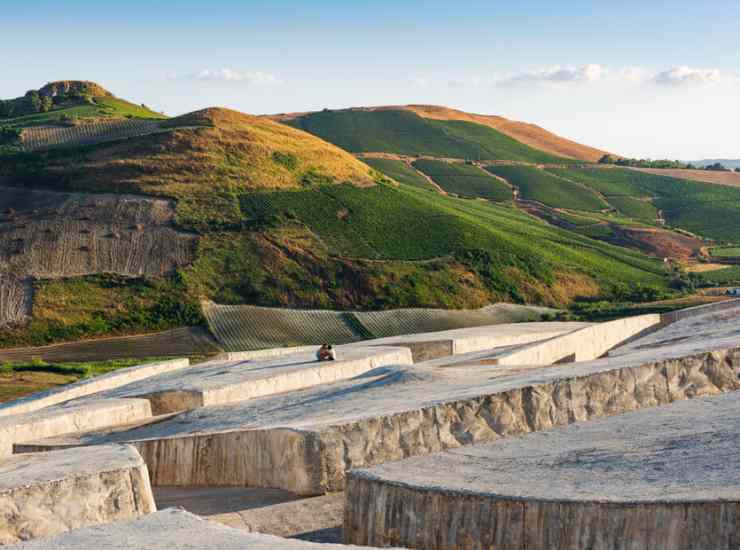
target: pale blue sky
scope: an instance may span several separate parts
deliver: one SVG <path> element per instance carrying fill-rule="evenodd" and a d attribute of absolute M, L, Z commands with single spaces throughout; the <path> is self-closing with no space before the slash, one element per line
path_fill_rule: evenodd
<path fill-rule="evenodd" d="M 0 16 L 0 47 L 2 63 L 0 98 L 14 97 L 54 79 L 88 79 L 97 81 L 116 94 L 173 114 L 213 105 L 229 106 L 252 114 L 399 103 L 434 103 L 533 122 L 573 139 L 626 155 L 677 158 L 740 157 L 740 108 L 740 1 L 622 1 L 521 1 L 397 2 L 385 1 L 160 1 L 94 2 L 79 0 L 5 1 Z"/>

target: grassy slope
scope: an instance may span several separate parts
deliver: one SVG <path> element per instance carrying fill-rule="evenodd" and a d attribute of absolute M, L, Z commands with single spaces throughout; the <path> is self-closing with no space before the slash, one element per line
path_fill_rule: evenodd
<path fill-rule="evenodd" d="M 657 209 L 649 202 L 626 196 L 607 196 L 607 202 L 625 216 L 650 223 L 655 221 L 657 217 Z"/>
<path fill-rule="evenodd" d="M 325 111 L 314 113 L 288 121 L 290 125 L 307 131 L 352 152 L 384 152 L 411 155 L 421 154 L 441 157 L 467 159 L 510 160 L 533 162 L 565 162 L 562 158 L 547 154 L 523 144 L 489 127 L 466 121 L 449 121 L 426 119 L 408 111 L 374 111 L 349 110 L 345 111 Z"/>
<path fill-rule="evenodd" d="M 48 124 L 57 124 L 63 115 L 76 119 L 97 118 L 128 118 L 165 119 L 166 117 L 143 106 L 137 105 L 115 97 L 95 97 L 90 99 L 90 103 L 86 102 L 71 102 L 57 106 L 48 112 L 31 114 L 18 117 L 0 119 L 0 125 L 11 127 L 24 127 Z"/>
<path fill-rule="evenodd" d="M 362 158 L 363 162 L 398 182 L 430 190 L 436 190 L 434 186 L 415 170 L 404 162 L 399 160 L 376 158 Z"/>
<path fill-rule="evenodd" d="M 482 198 L 497 201 L 511 201 L 513 197 L 511 189 L 502 182 L 491 176 L 477 166 L 457 163 L 447 163 L 442 161 L 428 160 L 423 159 L 413 162 L 414 166 L 429 176 L 446 191 L 463 197 Z"/>
<path fill-rule="evenodd" d="M 523 199 L 537 201 L 552 207 L 589 211 L 596 211 L 609 207 L 601 198 L 587 188 L 556 177 L 538 168 L 522 166 L 494 166 L 486 167 L 491 172 L 505 179 L 518 188 Z"/>
<path fill-rule="evenodd" d="M 625 169 L 610 169 L 588 168 L 586 169 L 552 169 L 558 174 L 598 190 L 606 195 L 619 195 L 635 197 L 654 197 L 653 204 L 663 211 L 663 216 L 671 226 L 683 228 L 706 237 L 733 242 L 740 240 L 740 189 L 698 182 L 694 182 Z"/>

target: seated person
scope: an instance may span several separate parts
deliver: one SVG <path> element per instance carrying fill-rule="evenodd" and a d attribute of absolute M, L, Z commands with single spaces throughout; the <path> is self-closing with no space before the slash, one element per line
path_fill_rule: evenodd
<path fill-rule="evenodd" d="M 318 361 L 329 361 L 336 360 L 336 352 L 330 344 L 323 344 L 319 349 L 316 354 Z"/>

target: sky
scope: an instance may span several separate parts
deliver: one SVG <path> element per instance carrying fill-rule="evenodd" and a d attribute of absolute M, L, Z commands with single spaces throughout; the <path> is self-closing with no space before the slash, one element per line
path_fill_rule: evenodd
<path fill-rule="evenodd" d="M 740 158 L 740 4 L 737 0 L 547 1 L 397 1 L 375 0 L 170 1 L 3 0 L 0 15 L 0 99 L 15 97 L 55 79 L 94 80 L 119 96 L 174 115 L 209 106 L 222 106 L 257 114 L 388 104 L 427 103 L 532 122 L 568 138 L 625 156 L 675 159 Z"/>

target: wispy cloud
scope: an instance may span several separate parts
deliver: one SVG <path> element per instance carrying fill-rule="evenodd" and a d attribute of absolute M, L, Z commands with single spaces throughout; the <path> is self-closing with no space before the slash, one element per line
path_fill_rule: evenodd
<path fill-rule="evenodd" d="M 720 84 L 718 83 L 737 81 L 736 77 L 723 74 L 719 69 L 697 69 L 686 66 L 680 66 L 656 73 L 648 80 L 653 84 L 661 86 L 677 87 L 684 86 Z"/>
<path fill-rule="evenodd" d="M 204 69 L 197 72 L 179 75 L 175 74 L 169 76 L 170 79 L 179 80 L 190 80 L 208 82 L 229 82 L 262 85 L 278 84 L 282 81 L 272 74 L 259 71 L 249 72 L 241 72 L 226 68 L 219 69 Z"/>
<path fill-rule="evenodd" d="M 561 66 L 559 65 L 537 70 L 527 71 L 511 77 L 499 80 L 497 84 L 506 86 L 524 84 L 581 84 L 594 82 L 603 78 L 606 74 L 606 70 L 602 65 L 596 64 L 588 64 L 581 66 Z"/>

